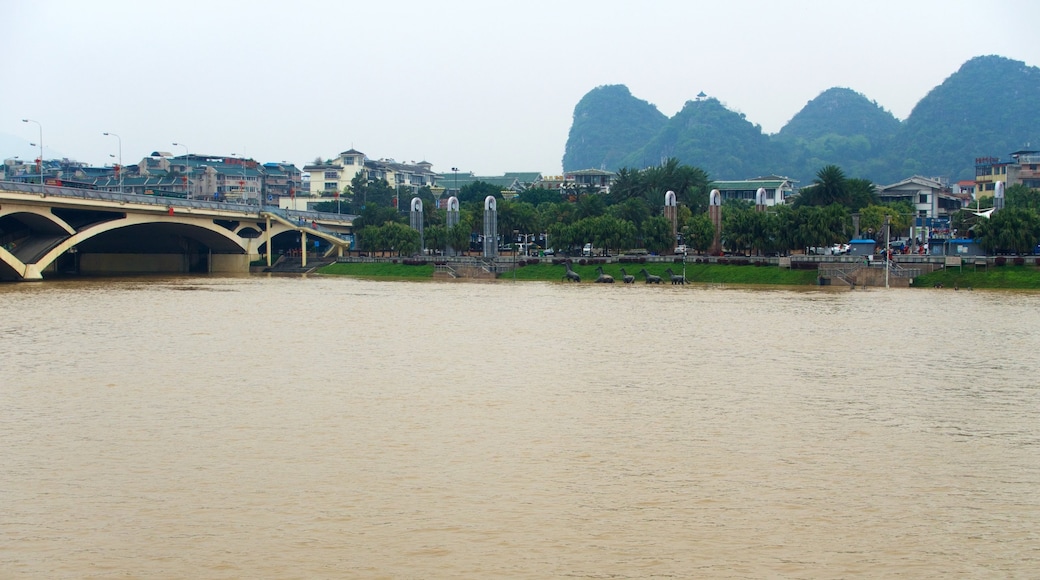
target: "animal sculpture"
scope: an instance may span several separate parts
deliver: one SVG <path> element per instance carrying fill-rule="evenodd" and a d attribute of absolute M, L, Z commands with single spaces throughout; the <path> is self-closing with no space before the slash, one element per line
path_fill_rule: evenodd
<path fill-rule="evenodd" d="M 620 270 L 622 275 L 622 279 L 625 284 L 632 284 L 635 280 L 635 276 L 626 274 L 624 267 Z"/>
<path fill-rule="evenodd" d="M 662 280 L 661 276 L 652 275 L 644 268 L 639 272 L 644 275 L 646 284 L 660 284 Z"/>
<path fill-rule="evenodd" d="M 601 265 L 597 269 L 598 276 L 594 283 L 614 283 L 615 281 L 613 277 L 604 273 Z"/>
<path fill-rule="evenodd" d="M 571 263 L 569 260 L 564 263 L 566 270 L 564 277 L 565 280 L 576 282 L 580 282 L 581 280 L 580 275 L 573 271 L 571 267 Z"/>
<path fill-rule="evenodd" d="M 685 285 L 685 279 L 683 275 L 676 274 L 669 268 L 665 270 L 670 279 L 672 285 Z"/>

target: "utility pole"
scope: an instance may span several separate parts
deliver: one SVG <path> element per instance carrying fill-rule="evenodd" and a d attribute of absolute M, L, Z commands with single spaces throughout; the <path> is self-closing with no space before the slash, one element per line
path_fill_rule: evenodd
<path fill-rule="evenodd" d="M 885 271 L 885 287 L 889 289 L 889 279 L 891 259 L 890 228 L 890 215 L 886 214 L 884 226 L 885 226 L 886 250 L 885 254 L 886 258 Z"/>

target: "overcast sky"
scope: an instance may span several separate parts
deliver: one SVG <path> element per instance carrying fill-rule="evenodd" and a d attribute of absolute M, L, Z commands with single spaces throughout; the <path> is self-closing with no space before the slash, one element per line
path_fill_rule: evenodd
<path fill-rule="evenodd" d="M 46 157 L 61 155 L 95 165 L 111 164 L 121 142 L 123 162 L 130 165 L 156 150 L 199 153 L 219 155 L 242 154 L 262 162 L 286 160 L 300 166 L 354 147 L 372 158 L 432 162 L 436 171 L 449 172 L 451 167 L 487 176 L 515 170 L 558 174 L 575 104 L 594 87 L 620 83 L 670 117 L 702 90 L 773 134 L 821 91 L 837 86 L 853 88 L 904 120 L 918 100 L 975 55 L 996 54 L 1040 66 L 1040 1 L 901 0 L 837 1 L 781 0 L 673 1 L 561 0 L 500 3 L 492 0 L 270 1 L 0 0 L 0 52 L 4 57 L 0 107 L 0 156 L 33 159 L 40 129 L 25 117 L 41 123 Z"/>

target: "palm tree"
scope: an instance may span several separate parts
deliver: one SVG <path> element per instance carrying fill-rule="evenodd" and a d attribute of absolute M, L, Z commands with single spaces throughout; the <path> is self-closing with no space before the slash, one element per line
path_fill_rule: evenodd
<path fill-rule="evenodd" d="M 802 190 L 795 201 L 795 206 L 826 206 L 836 203 L 848 206 L 852 201 L 849 192 L 846 178 L 842 170 L 837 165 L 827 165 L 818 171 L 812 185 Z"/>

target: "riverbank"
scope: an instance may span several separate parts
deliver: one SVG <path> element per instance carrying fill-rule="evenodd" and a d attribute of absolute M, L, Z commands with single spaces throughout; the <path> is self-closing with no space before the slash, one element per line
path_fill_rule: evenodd
<path fill-rule="evenodd" d="M 1013 289 L 1040 290 L 1040 269 L 1034 266 L 1024 266 L 1004 265 L 977 269 L 970 267 L 953 267 L 937 270 L 931 273 L 920 276 L 913 281 L 912 287 L 919 288 L 934 288 L 939 287 L 951 289 L 985 288 L 990 289 Z"/>
<path fill-rule="evenodd" d="M 772 267 L 742 266 L 707 264 L 686 264 L 686 280 L 691 283 L 808 286 L 817 285 L 817 273 L 813 270 L 795 270 Z M 372 278 L 407 279 L 433 278 L 434 272 L 433 264 L 417 265 L 385 262 L 365 263 L 349 263 L 339 262 L 320 269 L 319 274 L 352 276 Z M 635 276 L 637 283 L 645 283 L 645 277 L 639 273 L 644 267 L 650 275 L 662 277 L 662 284 L 669 284 L 668 267 L 677 275 L 682 275 L 683 264 L 658 263 L 654 264 L 614 264 L 602 265 L 605 274 L 612 276 L 617 283 L 622 283 L 622 267 L 630 275 Z M 560 281 L 564 279 L 565 266 L 541 263 L 520 266 L 498 275 L 498 279 L 530 281 Z M 581 283 L 593 283 L 597 278 L 597 266 L 574 264 L 573 269 L 581 278 Z"/>
<path fill-rule="evenodd" d="M 1040 290 L 1040 269 L 1034 266 L 1003 265 L 986 268 L 951 267 L 916 277 L 911 288 L 931 288 L 966 289 L 971 288 Z M 816 270 L 796 270 L 771 266 L 700 264 L 686 264 L 686 280 L 691 283 L 784 286 L 814 286 L 818 283 Z M 413 265 L 387 262 L 335 263 L 320 269 L 319 274 L 389 279 L 433 279 L 435 268 L 433 264 Z M 613 277 L 616 283 L 622 283 L 622 268 L 635 277 L 637 283 L 645 283 L 645 278 L 639 271 L 645 267 L 648 273 L 662 278 L 665 285 L 670 280 L 666 271 L 669 267 L 677 274 L 682 274 L 683 264 L 614 264 L 602 265 L 605 274 Z M 513 270 L 498 275 L 498 279 L 529 281 L 560 281 L 564 279 L 564 266 L 545 263 L 518 266 Z M 581 283 L 593 283 L 597 278 L 596 265 L 575 265 L 573 269 L 581 278 Z"/>

